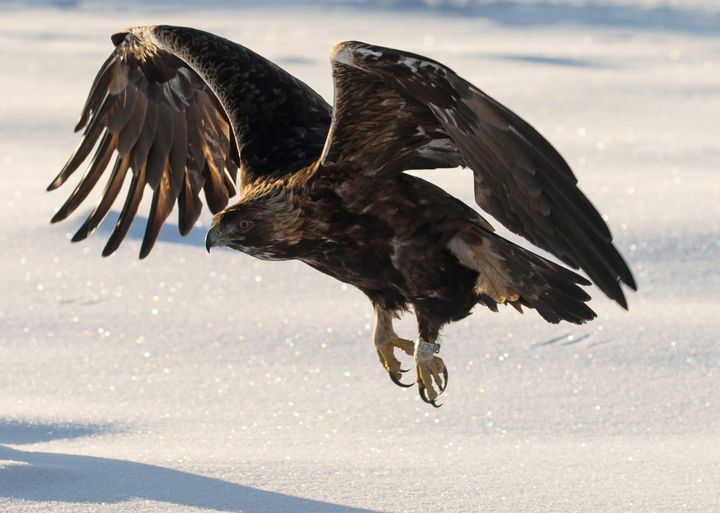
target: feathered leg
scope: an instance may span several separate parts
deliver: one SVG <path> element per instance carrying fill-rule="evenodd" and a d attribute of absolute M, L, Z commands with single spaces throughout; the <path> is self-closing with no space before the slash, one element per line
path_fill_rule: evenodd
<path fill-rule="evenodd" d="M 448 380 L 448 372 L 443 360 L 436 355 L 440 351 L 440 346 L 437 342 L 441 325 L 434 318 L 416 307 L 416 316 L 418 323 L 418 339 L 415 345 L 413 357 L 415 364 L 419 394 L 423 401 L 436 407 L 442 406 L 436 403 L 437 397 L 445 390 Z"/>
<path fill-rule="evenodd" d="M 375 313 L 375 323 L 373 335 L 373 341 L 380 361 L 394 383 L 402 387 L 409 387 L 413 384 L 405 385 L 400 380 L 402 371 L 399 360 L 394 356 L 394 348 L 399 348 L 407 354 L 412 356 L 414 351 L 414 345 L 412 341 L 400 338 L 394 331 L 392 324 L 393 312 L 385 309 L 379 305 L 374 303 L 373 306 Z"/>

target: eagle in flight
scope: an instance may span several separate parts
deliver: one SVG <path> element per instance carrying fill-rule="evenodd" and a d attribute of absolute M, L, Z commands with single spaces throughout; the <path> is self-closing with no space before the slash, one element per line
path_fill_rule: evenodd
<path fill-rule="evenodd" d="M 404 386 L 395 348 L 412 356 L 420 398 L 435 406 L 449 379 L 439 352 L 438 336 L 444 324 L 466 317 L 477 303 L 496 311 L 499 304 L 535 309 L 547 322 L 585 323 L 596 315 L 585 303 L 591 298 L 580 286 L 592 282 L 495 234 L 492 225 L 468 205 L 406 170 L 466 167 L 473 171 L 476 204 L 513 232 L 549 252 L 573 269 L 582 269 L 606 295 L 627 309 L 621 284 L 637 290 L 630 270 L 613 244 L 611 233 L 596 209 L 577 186 L 577 179 L 562 156 L 527 122 L 440 63 L 412 53 L 351 41 L 338 44 L 330 55 L 335 96 L 332 107 L 312 88 L 261 56 L 226 39 L 196 29 L 161 25 L 127 29 L 112 36 L 115 49 L 97 74 L 75 130 L 84 130 L 78 147 L 48 189 L 58 188 L 92 154 L 87 170 L 51 222 L 63 220 L 79 206 L 109 167 L 109 174 L 101 198 L 72 240 L 82 240 L 95 230 L 107 214 L 129 174 L 131 180 L 122 210 L 102 255 L 114 253 L 128 231 L 148 185 L 153 197 L 139 257 L 148 256 L 163 224 L 177 202 L 179 231 L 184 235 L 192 229 L 202 209 L 201 192 L 214 215 L 205 247 L 226 246 L 266 260 L 298 259 L 320 271 L 363 291 L 376 312 L 373 342 L 381 363 L 394 383 Z M 392 318 L 411 310 L 417 318 L 417 341 L 402 340 L 393 330 Z M 239 201 L 228 207 L 228 199 L 238 193 Z"/>

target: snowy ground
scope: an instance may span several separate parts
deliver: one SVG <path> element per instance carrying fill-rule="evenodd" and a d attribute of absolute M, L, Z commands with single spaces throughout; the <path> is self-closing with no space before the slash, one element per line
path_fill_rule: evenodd
<path fill-rule="evenodd" d="M 638 3 L 628 10 L 606 7 L 607 20 L 579 2 L 531 7 L 524 19 L 498 15 L 496 10 L 448 13 L 330 7 L 191 11 L 85 8 L 26 8 L 20 1 L 0 15 L 0 267 L 4 292 L 0 301 L 0 510 L 6 512 L 240 511 L 249 513 L 452 512 L 711 512 L 720 510 L 720 160 L 720 15 L 708 0 L 705 11 Z M 535 313 L 481 311 L 444 331 L 443 351 L 451 374 L 444 407 L 436 411 L 419 401 L 416 390 L 393 387 L 370 346 L 370 307 L 362 294 L 297 263 L 266 263 L 221 250 L 208 257 L 201 246 L 204 228 L 180 240 L 173 219 L 149 259 L 138 262 L 140 225 L 112 258 L 99 257 L 108 229 L 76 246 L 67 240 L 82 218 L 51 227 L 48 220 L 70 190 L 43 192 L 78 140 L 70 131 L 96 70 L 111 48 L 108 35 L 120 27 L 155 22 L 193 25 L 231 37 L 271 58 L 330 98 L 329 49 L 340 40 L 359 39 L 427 54 L 449 65 L 537 125 L 567 156 L 584 189 L 606 216 L 639 281 L 640 293 L 630 296 L 629 315 L 595 293 L 599 319 L 587 326 L 547 325 Z M 469 172 L 425 173 L 468 202 L 473 198 Z M 399 331 L 412 338 L 414 325 L 406 318 Z"/>

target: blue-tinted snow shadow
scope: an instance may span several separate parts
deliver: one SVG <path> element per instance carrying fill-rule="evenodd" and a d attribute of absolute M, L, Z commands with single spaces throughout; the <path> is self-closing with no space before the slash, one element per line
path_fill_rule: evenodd
<path fill-rule="evenodd" d="M 150 500 L 219 511 L 257 513 L 379 513 L 374 511 L 307 499 L 245 486 L 226 481 L 153 465 L 116 459 L 58 453 L 27 451 L 0 445 L 0 461 L 11 462 L 0 467 L 0 498 L 39 501 L 82 503 L 118 503 L 136 499 Z M 44 424 L 0 420 L 0 443 L 24 444 L 95 435 L 114 430 L 111 426 L 88 424 Z"/>
<path fill-rule="evenodd" d="M 229 512 L 298 513 L 374 513 L 369 510 L 350 507 L 266 491 L 221 480 L 153 465 L 114 459 L 56 453 L 22 451 L 0 445 L 0 460 L 18 463 L 0 468 L 0 497 L 19 500 L 83 503 L 118 503 L 136 499 L 141 499 L 164 502 L 172 504 Z"/>
<path fill-rule="evenodd" d="M 463 6 L 452 2 L 441 2 L 437 5 L 429 7 L 426 0 L 398 0 L 387 2 L 383 6 L 400 10 L 427 11 L 443 15 L 484 18 L 497 24 L 512 27 L 536 27 L 569 25 L 639 31 L 666 31 L 709 36 L 720 36 L 720 11 L 664 6 L 621 5 L 597 2 L 584 4 L 571 2 L 542 1 L 530 3 L 526 1 L 500 0 L 484 2 L 469 2 Z M 381 2 L 371 1 L 364 4 L 377 7 Z"/>
<path fill-rule="evenodd" d="M 596 69 L 609 68 L 613 67 L 612 65 L 598 61 L 588 59 L 584 59 L 555 56 L 526 54 L 504 53 L 479 53 L 474 55 L 476 58 L 503 61 L 510 61 L 529 64 L 574 68 L 592 68 Z"/>
<path fill-rule="evenodd" d="M 14 444 L 18 445 L 40 443 L 54 440 L 78 438 L 123 431 L 113 425 L 95 424 L 28 422 L 14 420 L 0 419 L 0 443 Z"/>
<path fill-rule="evenodd" d="M 559 336 L 533 344 L 532 345 L 533 348 L 539 347 L 555 345 L 560 346 L 565 346 L 574 345 L 591 337 L 591 333 L 587 333 L 579 335 L 574 335 L 570 333 Z"/>
<path fill-rule="evenodd" d="M 513 27 L 534 27 L 570 25 L 640 31 L 665 31 L 699 35 L 720 36 L 720 11 L 666 6 L 620 5 L 595 1 L 591 3 L 549 0 L 530 2 L 526 0 L 507 0 L 456 2 L 449 0 L 434 1 L 426 0 L 280 0 L 262 7 L 279 10 L 279 15 L 287 14 L 287 9 L 294 7 L 312 7 L 326 10 L 333 7 L 351 10 L 371 10 L 379 12 L 418 11 L 437 15 L 485 18 L 497 24 Z M 125 11 L 130 8 L 150 9 L 157 14 L 165 10 L 196 10 L 199 3 L 195 0 L 117 0 L 110 8 Z M 79 2 L 75 0 L 16 0 L 8 2 L 9 7 L 48 6 L 69 10 L 74 8 L 85 9 L 100 6 L 108 8 L 103 2 Z M 237 9 L 258 7 L 258 0 L 205 0 L 202 4 L 203 8 Z"/>
<path fill-rule="evenodd" d="M 158 237 L 157 242 L 188 245 L 204 247 L 207 227 L 195 227 L 187 236 L 182 236 L 179 231 L 177 224 L 169 219 L 164 224 Z M 125 238 L 127 240 L 142 240 L 144 236 L 147 220 L 147 216 L 136 215 Z M 112 232 L 119 216 L 119 212 L 115 211 L 110 211 L 97 230 L 97 235 L 104 239 L 108 238 Z M 76 218 L 77 229 L 90 213 L 88 212 Z"/>

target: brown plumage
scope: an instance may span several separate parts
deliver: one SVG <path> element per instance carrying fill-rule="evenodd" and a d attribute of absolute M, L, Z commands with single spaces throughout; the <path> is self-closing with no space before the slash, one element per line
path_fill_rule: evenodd
<path fill-rule="evenodd" d="M 108 167 L 112 167 L 101 200 L 72 240 L 83 240 L 104 220 L 129 173 L 132 179 L 122 211 L 102 255 L 115 252 L 127 232 L 147 187 L 152 191 L 151 209 L 140 254 L 144 258 L 150 251 L 166 218 L 177 202 L 180 233 L 189 233 L 201 210 L 200 192 L 215 216 L 206 240 L 207 248 L 221 244 L 263 259 L 297 259 L 363 291 L 375 306 L 376 324 L 373 338 L 380 360 L 394 382 L 400 385 L 400 365 L 393 352 L 396 347 L 414 356 L 420 397 L 433 405 L 447 384 L 447 369 L 436 354 L 441 326 L 466 316 L 478 302 L 496 311 L 499 303 L 535 309 L 546 321 L 583 323 L 596 316 L 586 303 L 591 297 L 577 285 L 590 285 L 590 281 L 494 234 L 492 226 L 471 208 L 433 185 L 403 171 L 463 166 L 473 170 L 476 202 L 498 221 L 576 269 L 583 269 L 605 294 L 627 308 L 621 282 L 636 290 L 632 274 L 612 243 L 612 237 L 601 216 L 577 187 L 577 180 L 559 153 L 525 121 L 441 64 L 418 55 L 356 42 L 343 42 L 334 49 L 331 61 L 335 90 L 334 108 L 306 85 L 252 51 L 217 36 L 189 28 L 156 26 L 131 29 L 112 36 L 116 48 L 96 77 L 76 129 L 84 129 L 80 145 L 48 189 L 58 188 L 96 149 L 86 173 L 52 222 L 64 219 L 80 205 Z M 395 335 L 391 317 L 412 308 L 418 320 L 418 340 L 414 344 Z M 238 186 L 239 202 L 227 207 Z"/>

